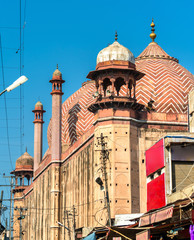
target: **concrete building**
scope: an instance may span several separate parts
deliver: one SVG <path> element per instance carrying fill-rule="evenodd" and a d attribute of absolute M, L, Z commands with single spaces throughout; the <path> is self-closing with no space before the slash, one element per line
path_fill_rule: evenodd
<path fill-rule="evenodd" d="M 62 105 L 62 87 L 64 83 L 61 73 L 57 67 L 50 82 L 52 86 L 52 117 L 47 132 L 49 148 L 42 158 L 43 105 L 38 101 L 33 111 L 35 116 L 34 125 L 34 162 L 29 164 L 33 169 L 33 183 L 26 187 L 22 182 L 20 187 L 16 187 L 14 206 L 19 208 L 26 209 L 26 216 L 22 223 L 22 228 L 24 232 L 23 239 L 51 239 L 56 240 L 69 238 L 70 230 L 86 227 L 90 228 L 108 224 L 108 212 L 105 206 L 105 194 L 94 180 L 100 177 L 106 189 L 106 183 L 109 192 L 111 221 L 113 221 L 116 214 L 142 213 L 147 211 L 147 181 L 145 161 L 145 151 L 166 135 L 179 135 L 188 132 L 188 95 L 194 85 L 194 78 L 192 74 L 178 63 L 178 60 L 170 56 L 155 42 L 154 23 L 151 23 L 152 31 L 150 35 L 152 41 L 136 59 L 131 51 L 119 43 L 116 34 L 114 43 L 99 52 L 97 59 L 96 69 L 88 74 L 88 81 L 83 83 L 81 88 L 72 95 Z M 16 237 L 20 233 L 18 224 L 14 233 Z M 20 176 L 26 176 L 20 168 Z M 14 173 L 18 175 L 16 162 L 16 169 Z M 26 164 L 22 163 L 25 170 Z M 58 222 L 62 223 L 63 227 Z"/>

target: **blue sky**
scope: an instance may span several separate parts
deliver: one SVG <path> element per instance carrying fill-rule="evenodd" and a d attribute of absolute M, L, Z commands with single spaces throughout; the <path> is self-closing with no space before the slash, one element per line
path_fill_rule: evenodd
<path fill-rule="evenodd" d="M 64 80 L 66 81 L 63 87 L 64 94 L 63 101 L 80 87 L 82 82 L 86 81 L 86 76 L 88 72 L 95 69 L 97 55 L 99 51 L 114 41 L 114 34 L 116 29 L 118 32 L 118 42 L 130 49 L 136 57 L 142 52 L 149 43 L 150 25 L 152 17 L 154 18 L 156 32 L 157 36 L 156 41 L 168 54 L 179 59 L 181 64 L 194 74 L 194 65 L 193 61 L 194 51 L 193 37 L 194 33 L 193 15 L 194 1 L 185 1 L 175 0 L 152 1 L 146 0 L 132 1 L 126 0 L 122 1 L 108 0 L 91 1 L 87 0 L 83 1 L 46 0 L 22 0 L 22 26 L 24 23 L 24 17 L 26 21 L 24 31 L 24 51 L 22 51 L 23 66 L 24 64 L 23 73 L 30 79 L 22 88 L 22 93 L 24 93 L 24 116 L 23 120 L 24 125 L 23 132 L 24 132 L 22 150 L 20 144 L 20 88 L 16 89 L 12 92 L 6 93 L 7 103 L 9 132 L 11 156 L 11 160 L 8 153 L 7 140 L 7 134 L 4 97 L 0 96 L 0 173 L 5 172 L 7 176 L 12 169 L 10 162 L 11 161 L 14 167 L 16 160 L 27 147 L 29 152 L 33 157 L 33 115 L 32 111 L 36 102 L 40 100 L 43 104 L 46 111 L 44 118 L 45 122 L 44 127 L 44 153 L 47 148 L 47 129 L 51 115 L 51 85 L 49 82 L 58 62 Z M 7 86 L 17 78 L 19 77 L 19 53 L 15 53 L 19 47 L 19 0 L 1 1 L 0 16 L 0 30 L 2 41 L 5 78 L 5 85 Z M 2 74 L 0 71 L 0 90 L 3 90 L 2 78 Z M 0 185 L 4 182 L 0 174 L 0 180 Z M 24 15 L 24 7 L 26 3 L 26 10 Z"/>

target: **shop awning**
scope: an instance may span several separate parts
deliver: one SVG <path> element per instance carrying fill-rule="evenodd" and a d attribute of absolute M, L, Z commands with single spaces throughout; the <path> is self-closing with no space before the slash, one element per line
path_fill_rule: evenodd
<path fill-rule="evenodd" d="M 154 223 L 163 221 L 167 219 L 172 218 L 173 214 L 173 206 L 169 206 L 171 207 L 168 207 L 164 209 L 160 209 L 150 213 L 146 214 L 146 215 L 141 217 L 139 223 L 139 227 L 140 227 L 152 224 Z"/>
<path fill-rule="evenodd" d="M 93 233 L 89 235 L 82 240 L 96 240 L 96 237 L 95 233 Z"/>

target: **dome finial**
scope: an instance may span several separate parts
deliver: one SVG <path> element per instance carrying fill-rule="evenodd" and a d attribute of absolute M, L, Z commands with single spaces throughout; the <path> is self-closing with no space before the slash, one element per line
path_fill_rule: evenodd
<path fill-rule="evenodd" d="M 153 17 L 152 20 L 152 22 L 150 26 L 152 27 L 151 31 L 153 32 L 150 34 L 150 37 L 152 40 L 153 43 L 155 38 L 156 38 L 156 34 L 154 33 L 155 31 L 154 26 L 155 28 L 155 25 L 153 21 Z"/>
<path fill-rule="evenodd" d="M 117 41 L 118 37 L 117 31 L 115 31 L 115 41 Z"/>
<path fill-rule="evenodd" d="M 57 63 L 56 69 L 58 69 L 58 65 Z"/>

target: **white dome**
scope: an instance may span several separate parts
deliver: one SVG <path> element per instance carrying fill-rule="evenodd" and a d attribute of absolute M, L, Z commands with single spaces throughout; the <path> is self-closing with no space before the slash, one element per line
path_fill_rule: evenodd
<path fill-rule="evenodd" d="M 134 56 L 130 50 L 120 44 L 116 41 L 115 42 L 107 47 L 100 51 L 97 57 L 97 64 L 101 62 L 109 61 L 114 60 L 126 61 L 130 61 L 130 62 L 135 64 L 135 60 Z"/>

